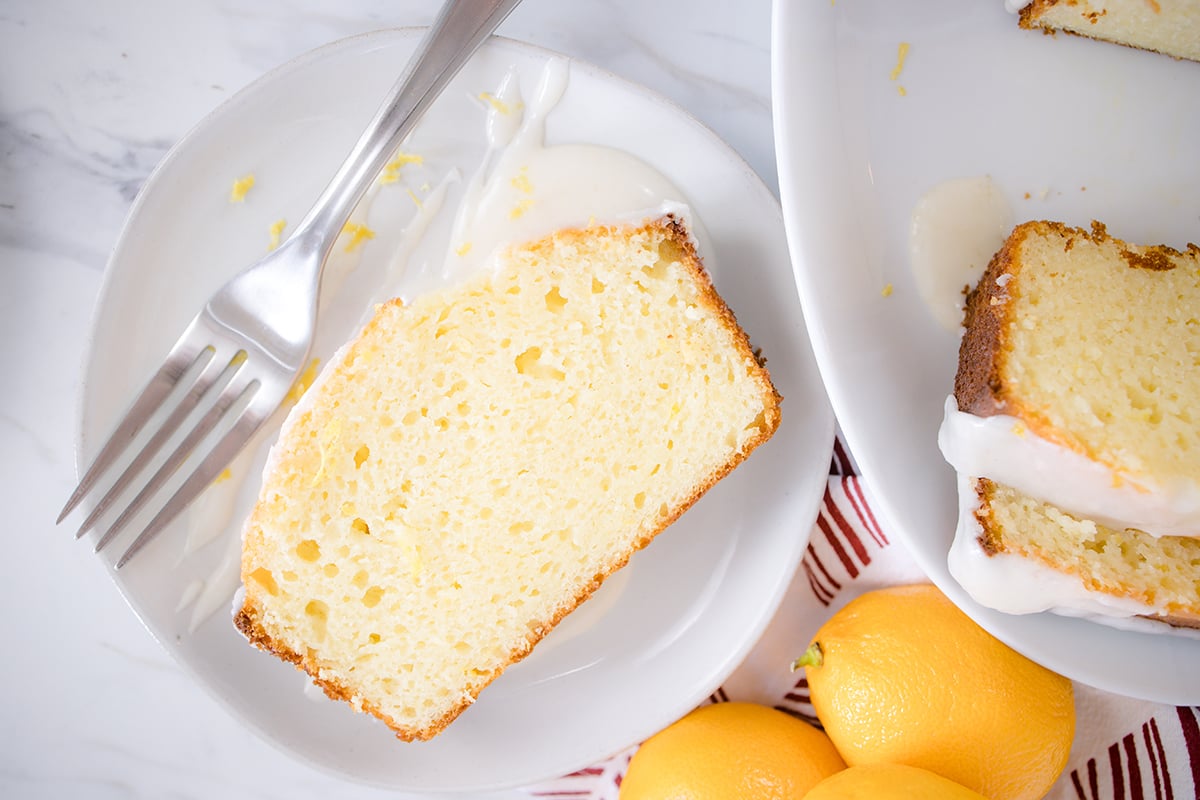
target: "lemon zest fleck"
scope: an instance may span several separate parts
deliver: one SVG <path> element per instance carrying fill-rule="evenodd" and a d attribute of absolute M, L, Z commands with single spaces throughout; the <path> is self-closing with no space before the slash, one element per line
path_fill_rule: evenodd
<path fill-rule="evenodd" d="M 232 476 L 232 471 L 230 467 L 226 467 L 221 473 L 219 473 L 213 481 L 213 485 L 215 485 L 230 480 Z"/>
<path fill-rule="evenodd" d="M 252 172 L 234 181 L 230 192 L 229 203 L 239 203 L 244 202 L 246 196 L 255 183 L 255 177 Z"/>
<path fill-rule="evenodd" d="M 388 184 L 397 182 L 403 167 L 409 164 L 415 164 L 420 165 L 424 163 L 424 157 L 420 155 L 407 153 L 398 150 L 392 161 L 385 165 L 384 170 L 379 180 L 381 184 Z"/>
<path fill-rule="evenodd" d="M 904 66 L 910 47 L 909 42 L 901 42 L 898 47 L 897 62 L 890 74 L 890 79 L 894 81 L 898 80 Z"/>
<path fill-rule="evenodd" d="M 412 189 L 408 189 L 407 192 L 411 199 L 418 209 L 423 208 L 423 202 Z"/>
<path fill-rule="evenodd" d="M 487 103 L 495 110 L 499 113 L 506 115 L 511 113 L 511 109 L 509 105 L 491 93 L 484 91 L 478 95 L 479 99 Z"/>
<path fill-rule="evenodd" d="M 894 290 L 893 284 L 889 283 L 883 287 L 880 294 L 884 297 L 888 297 L 892 295 Z"/>
<path fill-rule="evenodd" d="M 897 81 L 902 71 L 910 48 L 910 44 L 906 42 L 901 42 L 898 47 L 897 62 L 889 76 L 892 81 Z M 898 94 L 902 97 L 907 96 L 907 89 L 902 85 L 898 83 L 896 87 Z"/>
<path fill-rule="evenodd" d="M 270 238 L 268 246 L 268 250 L 273 250 L 277 248 L 281 241 L 281 235 L 286 226 L 286 220 L 281 218 L 272 224 L 270 228 Z"/>
<path fill-rule="evenodd" d="M 459 256 L 464 256 L 469 253 L 473 246 L 473 243 L 469 241 L 464 242 L 455 249 L 455 253 Z"/>
<path fill-rule="evenodd" d="M 350 235 L 350 238 L 345 247 L 345 252 L 351 252 L 357 248 L 363 241 L 373 239 L 375 235 L 373 231 L 364 224 L 356 223 L 346 223 L 342 232 Z"/>
<path fill-rule="evenodd" d="M 533 204 L 533 199 L 526 198 L 519 201 L 510 211 L 509 217 L 514 220 L 519 218 L 527 212 Z"/>
<path fill-rule="evenodd" d="M 528 176 L 528 167 L 522 167 L 517 176 L 513 177 L 510 182 L 514 189 L 525 194 L 533 194 L 533 186 Z"/>

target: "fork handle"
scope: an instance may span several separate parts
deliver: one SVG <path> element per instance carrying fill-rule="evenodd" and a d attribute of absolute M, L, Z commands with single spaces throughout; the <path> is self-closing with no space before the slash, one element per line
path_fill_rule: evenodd
<path fill-rule="evenodd" d="M 293 234 L 292 239 L 305 239 L 321 255 L 321 265 L 353 210 L 373 181 L 445 86 L 520 0 L 448 0 L 395 85 L 348 156 Z"/>

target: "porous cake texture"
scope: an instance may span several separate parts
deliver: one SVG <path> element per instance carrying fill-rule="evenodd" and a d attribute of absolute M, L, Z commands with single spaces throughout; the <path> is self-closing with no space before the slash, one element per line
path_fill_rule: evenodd
<path fill-rule="evenodd" d="M 419 297 L 406 307 L 397 300 L 383 304 L 358 337 L 336 356 L 289 416 L 269 459 L 261 495 L 245 528 L 242 571 L 246 595 L 235 624 L 254 644 L 304 669 L 327 694 L 377 716 L 405 740 L 432 738 L 509 665 L 522 658 L 566 615 L 778 428 L 781 400 L 733 315 L 714 290 L 682 221 L 670 215 L 641 224 L 566 230 L 508 251 L 494 268 L 462 285 Z"/>
<path fill-rule="evenodd" d="M 1178 58 L 1200 61 L 1200 0 L 1034 0 L 1020 11 L 1019 23 L 1022 28 L 1066 32 L 1157 52 Z"/>

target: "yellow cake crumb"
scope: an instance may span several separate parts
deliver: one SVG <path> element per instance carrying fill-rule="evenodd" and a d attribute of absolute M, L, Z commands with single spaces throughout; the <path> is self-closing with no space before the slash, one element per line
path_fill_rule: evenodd
<path fill-rule="evenodd" d="M 472 242 L 468 241 L 464 242 L 455 249 L 455 253 L 459 256 L 464 256 L 469 253 L 473 246 Z"/>
<path fill-rule="evenodd" d="M 891 296 L 894 290 L 893 284 L 889 283 L 882 288 L 881 293 L 882 297 L 887 297 Z"/>
<path fill-rule="evenodd" d="M 343 228 L 343 233 L 349 234 L 350 238 L 345 247 L 345 252 L 351 252 L 359 246 L 365 240 L 373 239 L 375 235 L 373 230 L 363 224 L 357 223 L 347 223 Z"/>
<path fill-rule="evenodd" d="M 232 472 L 230 467 L 226 467 L 221 473 L 219 473 L 213 481 L 214 486 L 215 485 L 226 481 L 232 478 Z"/>
<path fill-rule="evenodd" d="M 234 203 L 244 202 L 246 196 L 255 183 L 255 177 L 253 173 L 248 174 L 235 180 L 232 185 L 229 198 L 229 202 Z"/>

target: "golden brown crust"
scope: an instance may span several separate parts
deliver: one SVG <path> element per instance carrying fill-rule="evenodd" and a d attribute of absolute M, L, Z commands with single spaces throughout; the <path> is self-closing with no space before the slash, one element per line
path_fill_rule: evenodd
<path fill-rule="evenodd" d="M 1010 274 L 1017 265 L 1013 257 L 1018 241 L 1018 235 L 1015 230 L 1001 249 L 992 258 L 976 286 L 968 292 L 965 305 L 963 337 L 960 342 L 958 366 L 954 384 L 954 395 L 960 411 L 982 417 L 1003 413 L 1007 410 L 1003 399 L 1004 387 L 1001 378 L 1000 362 L 1003 351 L 1003 333 L 1006 322 L 1004 305 L 1000 301 L 1005 289 L 997 282 L 1001 275 Z"/>
<path fill-rule="evenodd" d="M 260 515 L 265 513 L 261 503 L 257 505 L 247 525 L 243 548 L 243 581 L 247 586 L 246 596 L 234 619 L 236 626 L 255 647 L 270 653 L 306 672 L 330 698 L 345 701 L 380 719 L 403 741 L 429 740 L 440 732 L 474 702 L 480 693 L 508 667 L 526 657 L 540 640 L 600 587 L 607 577 L 626 565 L 633 554 L 646 546 L 675 521 L 710 489 L 774 434 L 781 421 L 780 405 L 782 398 L 776 390 L 764 365 L 766 360 L 754 350 L 731 310 L 717 292 L 683 224 L 672 214 L 645 224 L 661 230 L 677 252 L 670 254 L 685 265 L 700 288 L 699 301 L 715 313 L 742 357 L 753 369 L 764 399 L 762 422 L 757 431 L 738 452 L 699 483 L 672 509 L 658 519 L 652 529 L 640 532 L 627 549 L 612 560 L 570 599 L 563 603 L 549 619 L 538 623 L 525 640 L 511 651 L 503 665 L 464 687 L 463 699 L 426 727 L 416 728 L 398 723 L 373 704 L 357 696 L 351 688 L 321 676 L 320 666 L 311 654 L 302 655 L 269 634 L 261 623 L 261 611 L 254 602 L 255 587 L 247 576 L 251 566 L 256 563 L 255 552 L 260 545 Z M 554 234 L 558 239 L 588 236 L 587 229 L 569 229 Z M 343 366 L 352 363 L 358 351 L 353 343 L 342 357 Z M 376 324 L 378 314 L 369 325 Z"/>
<path fill-rule="evenodd" d="M 691 240 L 681 222 L 673 215 L 668 215 L 658 222 L 664 225 L 672 240 L 681 250 L 684 257 L 680 260 L 686 265 L 702 289 L 700 298 L 717 313 L 725 328 L 733 338 L 736 346 L 744 358 L 752 360 L 760 368 L 756 373 L 764 394 L 764 399 L 768 397 L 764 428 L 748 447 L 747 453 L 772 436 L 780 422 L 780 404 L 783 399 L 771 381 L 765 358 L 753 348 L 746 333 L 737 320 L 733 312 L 717 292 Z M 736 465 L 732 463 L 722 476 Z"/>
<path fill-rule="evenodd" d="M 1057 29 L 1049 27 L 1040 19 L 1057 5 L 1071 6 L 1075 7 L 1079 5 L 1077 0 L 1033 0 L 1019 11 L 1018 18 L 1018 23 L 1021 28 L 1030 30 L 1039 29 L 1048 34 L 1054 34 Z M 1104 11 L 1098 12 L 1092 11 L 1080 16 L 1087 16 L 1094 25 L 1098 18 L 1105 15 Z"/>
<path fill-rule="evenodd" d="M 1044 32 L 1050 30 L 1045 28 L 1037 22 L 1038 17 L 1042 16 L 1050 8 L 1057 4 L 1058 0 L 1034 0 L 1034 2 L 1029 3 L 1020 10 L 1018 16 L 1018 23 L 1020 27 L 1029 30 L 1041 28 Z"/>

